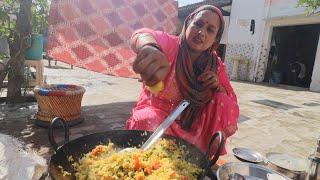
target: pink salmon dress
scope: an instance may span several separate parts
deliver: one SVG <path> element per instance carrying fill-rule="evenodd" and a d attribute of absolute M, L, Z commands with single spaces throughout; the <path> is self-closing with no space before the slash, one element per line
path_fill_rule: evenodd
<path fill-rule="evenodd" d="M 145 28 L 137 31 L 134 33 L 149 33 L 153 35 L 157 42 L 161 47 L 165 55 L 169 62 L 171 69 L 164 82 L 164 90 L 156 95 L 150 93 L 144 84 L 138 101 L 132 111 L 132 116 L 126 121 L 126 129 L 133 130 L 141 130 L 154 131 L 161 123 L 175 108 L 183 99 L 178 87 L 176 80 L 176 64 L 179 47 L 179 37 L 159 31 L 155 31 Z M 209 141 L 214 133 L 221 130 L 226 138 L 234 134 L 237 129 L 237 122 L 239 115 L 239 108 L 237 102 L 237 97 L 229 81 L 226 71 L 226 66 L 216 54 L 217 59 L 217 74 L 221 85 L 226 89 L 226 93 L 222 92 L 218 92 L 214 93 L 211 100 L 203 110 L 201 114 L 193 123 L 189 131 L 183 130 L 177 120 L 168 129 L 165 133 L 171 135 L 181 138 L 192 144 L 204 153 L 207 151 Z M 222 154 L 226 154 L 225 146 L 223 147 Z M 215 151 L 213 149 L 212 155 Z"/>

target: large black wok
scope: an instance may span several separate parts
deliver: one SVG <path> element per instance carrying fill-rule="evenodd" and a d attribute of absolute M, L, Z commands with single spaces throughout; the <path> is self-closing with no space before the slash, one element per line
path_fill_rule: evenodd
<path fill-rule="evenodd" d="M 53 119 L 49 128 L 49 140 L 55 151 L 55 154 L 51 156 L 49 167 L 49 172 L 50 176 L 54 179 L 75 179 L 74 172 L 72 165 L 68 160 L 68 156 L 72 156 L 75 161 L 79 160 L 83 155 L 83 154 L 87 153 L 100 144 L 106 144 L 110 140 L 117 146 L 121 148 L 131 147 L 140 145 L 147 140 L 151 133 L 143 131 L 127 130 L 116 130 L 108 131 L 100 133 L 96 133 L 78 138 L 69 142 L 69 129 L 67 124 L 60 118 Z M 171 136 L 165 135 L 164 134 L 164 138 L 172 139 L 176 140 L 176 141 L 179 146 L 183 145 L 187 147 L 189 154 L 186 158 L 186 160 L 195 164 L 204 169 L 206 171 L 197 179 L 202 179 L 206 176 L 216 180 L 216 176 L 212 173 L 211 168 L 216 162 L 218 159 L 222 149 L 224 140 L 223 136 L 221 132 L 217 132 L 217 133 L 213 135 L 210 141 L 206 154 L 201 153 L 197 148 L 183 140 L 179 138 Z M 53 137 L 53 126 L 56 122 L 60 122 L 63 126 L 65 133 L 65 141 L 63 145 L 59 147 L 58 146 Z M 213 146 L 213 142 L 219 135 L 219 144 L 216 152 L 213 159 L 209 160 L 209 155 Z M 64 176 L 59 166 L 60 166 L 66 171 L 70 172 L 72 176 Z"/>

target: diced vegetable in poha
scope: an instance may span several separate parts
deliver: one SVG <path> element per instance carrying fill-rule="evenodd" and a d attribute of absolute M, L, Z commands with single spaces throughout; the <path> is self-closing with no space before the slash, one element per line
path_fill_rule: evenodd
<path fill-rule="evenodd" d="M 191 180 L 196 179 L 204 172 L 200 167 L 185 160 L 186 151 L 177 145 L 174 140 L 162 139 L 147 151 L 143 151 L 138 149 L 133 151 L 118 152 L 113 143 L 109 142 L 108 145 L 99 145 L 79 160 L 79 162 L 74 164 L 76 172 L 75 175 L 78 180 L 87 180 L 108 179 L 112 180 L 116 179 L 129 180 L 133 179 L 138 180 L 157 180 L 161 179 L 184 180 Z"/>

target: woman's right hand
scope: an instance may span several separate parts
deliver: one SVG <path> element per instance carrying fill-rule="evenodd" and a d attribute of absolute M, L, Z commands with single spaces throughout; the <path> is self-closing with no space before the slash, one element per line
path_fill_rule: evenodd
<path fill-rule="evenodd" d="M 146 84 L 148 86 L 152 86 L 159 82 L 160 81 L 164 80 L 169 72 L 170 69 L 168 61 L 164 54 L 160 50 L 155 47 L 151 45 L 144 45 L 139 51 L 136 58 L 133 63 L 133 68 L 134 72 L 140 74 L 141 78 Z"/>

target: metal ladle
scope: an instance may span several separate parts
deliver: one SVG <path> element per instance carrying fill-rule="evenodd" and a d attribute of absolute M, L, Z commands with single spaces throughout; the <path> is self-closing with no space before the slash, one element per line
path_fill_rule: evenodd
<path fill-rule="evenodd" d="M 186 108 L 190 103 L 186 100 L 183 100 L 170 115 L 166 118 L 152 134 L 146 142 L 142 145 L 140 149 L 144 150 L 144 151 L 150 148 L 163 134 L 166 130 L 175 120 Z M 134 150 L 137 148 L 126 148 L 124 149 L 123 149 L 119 152 L 124 152 Z"/>

